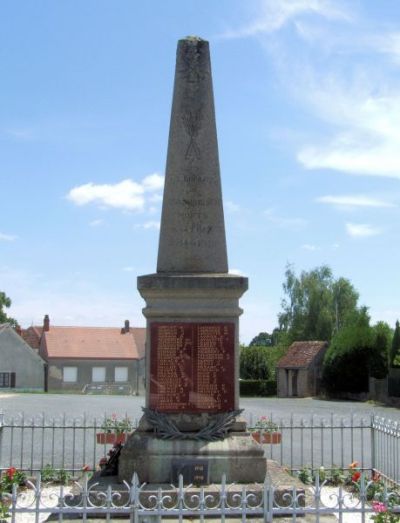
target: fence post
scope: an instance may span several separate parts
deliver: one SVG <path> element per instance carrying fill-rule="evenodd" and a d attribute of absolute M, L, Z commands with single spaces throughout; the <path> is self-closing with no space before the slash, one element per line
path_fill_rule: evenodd
<path fill-rule="evenodd" d="M 2 469 L 2 444 L 3 432 L 4 418 L 4 414 L 1 410 L 0 412 L 0 472 Z"/>
<path fill-rule="evenodd" d="M 375 471 L 376 465 L 376 456 L 375 452 L 376 452 L 375 432 L 374 421 L 375 417 L 373 413 L 371 416 L 371 425 L 370 429 L 371 433 L 371 469 Z"/>

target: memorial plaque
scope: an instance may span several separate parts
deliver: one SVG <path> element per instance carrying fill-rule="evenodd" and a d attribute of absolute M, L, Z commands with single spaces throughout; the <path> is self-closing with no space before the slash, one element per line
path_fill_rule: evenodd
<path fill-rule="evenodd" d="M 150 396 L 150 408 L 158 411 L 174 413 L 179 412 L 221 412 L 234 410 L 234 390 L 235 386 L 234 357 L 235 327 L 234 323 L 151 323 Z"/>
<path fill-rule="evenodd" d="M 178 486 L 179 480 L 179 475 L 183 475 L 183 481 L 184 485 L 192 484 L 196 486 L 205 485 L 209 484 L 209 474 L 208 461 L 199 459 L 172 459 L 172 472 L 171 483 Z"/>

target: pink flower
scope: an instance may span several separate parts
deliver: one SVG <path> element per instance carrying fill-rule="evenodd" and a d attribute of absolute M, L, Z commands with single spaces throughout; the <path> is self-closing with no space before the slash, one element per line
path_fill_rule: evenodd
<path fill-rule="evenodd" d="M 387 512 L 387 508 L 385 504 L 381 502 L 375 501 L 372 504 L 373 510 L 377 513 Z"/>

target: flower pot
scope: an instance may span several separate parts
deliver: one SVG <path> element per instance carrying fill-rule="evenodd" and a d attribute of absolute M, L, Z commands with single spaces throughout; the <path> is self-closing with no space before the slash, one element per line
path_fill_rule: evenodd
<path fill-rule="evenodd" d="M 126 439 L 126 433 L 119 434 L 102 432 L 103 433 L 96 433 L 97 443 L 105 445 L 106 444 L 110 444 L 115 445 L 121 443 L 125 443 Z"/>
<path fill-rule="evenodd" d="M 252 436 L 258 443 L 265 444 L 280 444 L 281 442 L 281 432 L 262 432 L 256 431 L 258 432 L 252 432 Z"/>

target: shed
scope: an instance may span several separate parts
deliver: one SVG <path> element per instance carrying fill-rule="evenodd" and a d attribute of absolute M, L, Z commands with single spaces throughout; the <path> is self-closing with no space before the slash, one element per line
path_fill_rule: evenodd
<path fill-rule="evenodd" d="M 276 369 L 278 397 L 298 397 L 317 396 L 320 391 L 320 386 L 322 375 L 322 365 L 324 356 L 328 346 L 328 342 L 324 341 L 295 341 L 289 348 L 285 355 L 278 361 Z"/>

